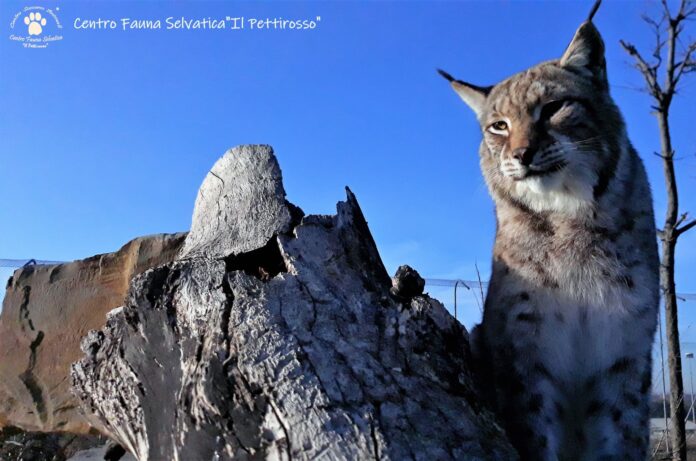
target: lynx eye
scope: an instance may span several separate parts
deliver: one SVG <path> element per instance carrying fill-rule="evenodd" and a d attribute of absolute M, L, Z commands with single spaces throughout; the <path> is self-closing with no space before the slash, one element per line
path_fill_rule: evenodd
<path fill-rule="evenodd" d="M 506 134 L 507 130 L 508 130 L 508 126 L 507 122 L 500 120 L 502 121 L 497 121 L 493 123 L 488 127 L 488 131 L 489 131 L 495 134 Z"/>

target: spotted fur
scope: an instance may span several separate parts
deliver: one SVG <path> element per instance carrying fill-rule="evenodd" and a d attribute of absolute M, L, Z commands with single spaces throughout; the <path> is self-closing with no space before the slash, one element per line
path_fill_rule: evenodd
<path fill-rule="evenodd" d="M 649 400 L 651 372 L 651 347 L 656 325 L 658 302 L 658 260 L 651 195 L 643 164 L 627 138 L 623 120 L 609 93 L 602 40 L 594 24 L 587 22 L 581 26 L 561 59 L 541 63 L 492 87 L 477 87 L 443 74 L 466 103 L 475 111 L 484 133 L 479 153 L 481 169 L 496 206 L 497 227 L 492 271 L 482 324 L 475 330 L 473 347 L 483 381 L 514 445 L 524 460 L 644 460 L 647 454 L 649 430 Z"/>

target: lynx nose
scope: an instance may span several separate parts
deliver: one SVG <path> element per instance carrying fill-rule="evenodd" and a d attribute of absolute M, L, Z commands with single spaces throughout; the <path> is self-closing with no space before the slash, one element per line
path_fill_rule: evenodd
<path fill-rule="evenodd" d="M 529 146 L 525 146 L 527 147 L 522 147 L 514 149 L 512 153 L 513 158 L 517 159 L 521 164 L 525 166 L 529 166 L 532 162 L 534 155 L 534 149 Z"/>

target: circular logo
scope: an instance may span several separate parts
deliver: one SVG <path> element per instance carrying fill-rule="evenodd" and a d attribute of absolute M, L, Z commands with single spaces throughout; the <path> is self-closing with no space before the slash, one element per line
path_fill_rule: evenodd
<path fill-rule="evenodd" d="M 11 33 L 9 39 L 18 42 L 25 48 L 46 48 L 52 43 L 62 40 L 63 36 L 60 33 L 63 27 L 54 9 L 38 6 L 25 7 L 14 15 L 10 25 Z"/>

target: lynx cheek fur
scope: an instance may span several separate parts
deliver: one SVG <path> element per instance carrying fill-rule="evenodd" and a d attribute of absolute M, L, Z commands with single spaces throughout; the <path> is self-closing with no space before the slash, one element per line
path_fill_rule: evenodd
<path fill-rule="evenodd" d="M 441 71 L 462 99 L 475 111 L 484 133 L 479 155 L 482 171 L 496 206 L 497 228 L 492 270 L 482 324 L 474 331 L 473 347 L 485 386 L 522 460 L 645 460 L 648 452 L 651 349 L 658 311 L 658 259 L 651 195 L 643 164 L 628 140 L 623 120 L 609 93 L 602 40 L 592 22 L 582 24 L 561 59 L 544 62 L 489 88 L 478 87 L 455 79 Z"/>

